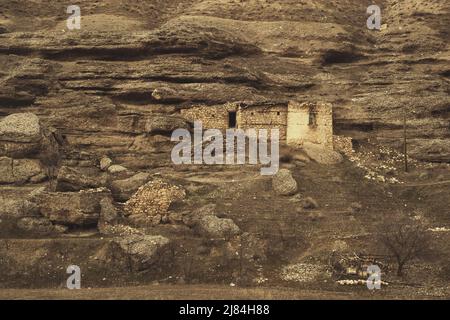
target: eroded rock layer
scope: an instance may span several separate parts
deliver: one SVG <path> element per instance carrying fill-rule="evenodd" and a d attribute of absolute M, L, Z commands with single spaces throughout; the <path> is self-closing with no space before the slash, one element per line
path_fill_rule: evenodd
<path fill-rule="evenodd" d="M 66 137 L 75 153 L 102 154 L 109 152 L 129 167 L 166 165 L 168 160 L 165 150 L 164 130 L 180 125 L 178 114 L 180 107 L 202 104 L 215 108 L 228 102 L 241 101 L 269 101 L 274 102 L 319 100 L 332 103 L 335 111 L 335 133 L 352 136 L 357 139 L 374 138 L 394 147 L 402 146 L 403 114 L 407 117 L 410 153 L 422 160 L 450 162 L 450 158 L 448 25 L 450 21 L 449 4 L 444 1 L 378 1 L 382 9 L 383 27 L 381 31 L 369 31 L 366 26 L 366 8 L 372 1 L 235 1 L 231 0 L 211 1 L 200 0 L 156 1 L 129 1 L 124 5 L 118 1 L 95 3 L 81 0 L 82 30 L 67 31 L 65 5 L 62 1 L 40 1 L 27 4 L 17 1 L 9 1 L 0 5 L 0 114 L 4 116 L 14 113 L 31 112 L 36 114 L 44 124 L 59 129 Z"/>

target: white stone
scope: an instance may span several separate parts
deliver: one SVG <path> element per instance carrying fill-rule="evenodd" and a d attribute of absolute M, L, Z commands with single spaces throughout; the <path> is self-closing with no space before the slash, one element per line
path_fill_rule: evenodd
<path fill-rule="evenodd" d="M 124 167 L 119 165 L 112 165 L 108 167 L 108 172 L 112 174 L 123 172 L 127 171 L 127 168 Z"/>
<path fill-rule="evenodd" d="M 105 171 L 112 165 L 112 161 L 111 159 L 107 157 L 103 157 L 100 161 L 100 169 L 104 171 Z"/>

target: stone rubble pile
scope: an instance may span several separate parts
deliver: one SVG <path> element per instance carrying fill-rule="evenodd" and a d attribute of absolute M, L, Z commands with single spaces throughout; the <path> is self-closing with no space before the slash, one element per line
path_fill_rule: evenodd
<path fill-rule="evenodd" d="M 125 210 L 126 214 L 132 217 L 135 216 L 140 216 L 146 218 L 151 218 L 157 216 L 163 216 L 167 214 L 172 203 L 183 200 L 186 195 L 185 190 L 178 186 L 172 184 L 161 179 L 155 179 L 140 187 L 137 191 L 125 204 Z"/>
<path fill-rule="evenodd" d="M 335 142 L 337 141 L 340 150 L 350 161 L 354 163 L 356 167 L 363 169 L 366 172 L 365 179 L 383 183 L 399 184 L 404 183 L 395 176 L 402 170 L 404 164 L 404 155 L 397 151 L 388 147 L 374 144 L 374 150 L 362 151 L 355 152 L 349 145 L 348 140 L 347 143 L 345 137 L 335 137 Z M 409 158 L 407 162 L 411 165 L 416 166 L 420 163 L 416 160 Z"/>
<path fill-rule="evenodd" d="M 334 137 L 333 135 L 333 142 L 334 150 L 343 154 L 347 156 L 348 157 L 352 156 L 355 152 L 352 145 L 352 137 L 340 136 L 335 135 Z"/>

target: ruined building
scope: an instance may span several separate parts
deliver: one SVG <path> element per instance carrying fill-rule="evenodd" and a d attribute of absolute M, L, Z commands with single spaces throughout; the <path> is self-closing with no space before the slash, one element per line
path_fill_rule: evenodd
<path fill-rule="evenodd" d="M 310 142 L 318 144 L 328 149 L 333 149 L 333 128 L 332 105 L 325 103 L 301 103 L 292 101 L 287 104 L 261 104 L 229 103 L 216 108 L 209 106 L 195 106 L 191 108 L 181 110 L 182 117 L 190 121 L 201 121 L 204 129 L 216 129 L 225 130 L 229 128 L 246 129 L 271 129 L 275 128 L 279 129 L 280 135 L 280 141 L 292 146 L 300 146 L 305 142 Z"/>

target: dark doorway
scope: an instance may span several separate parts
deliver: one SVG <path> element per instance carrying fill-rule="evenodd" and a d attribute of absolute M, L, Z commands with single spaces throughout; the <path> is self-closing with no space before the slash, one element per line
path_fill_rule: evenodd
<path fill-rule="evenodd" d="M 237 113 L 234 111 L 228 113 L 228 127 L 231 128 L 236 128 L 237 122 Z"/>
<path fill-rule="evenodd" d="M 317 120 L 316 113 L 314 112 L 310 112 L 309 115 L 309 126 L 316 127 L 317 125 Z"/>

